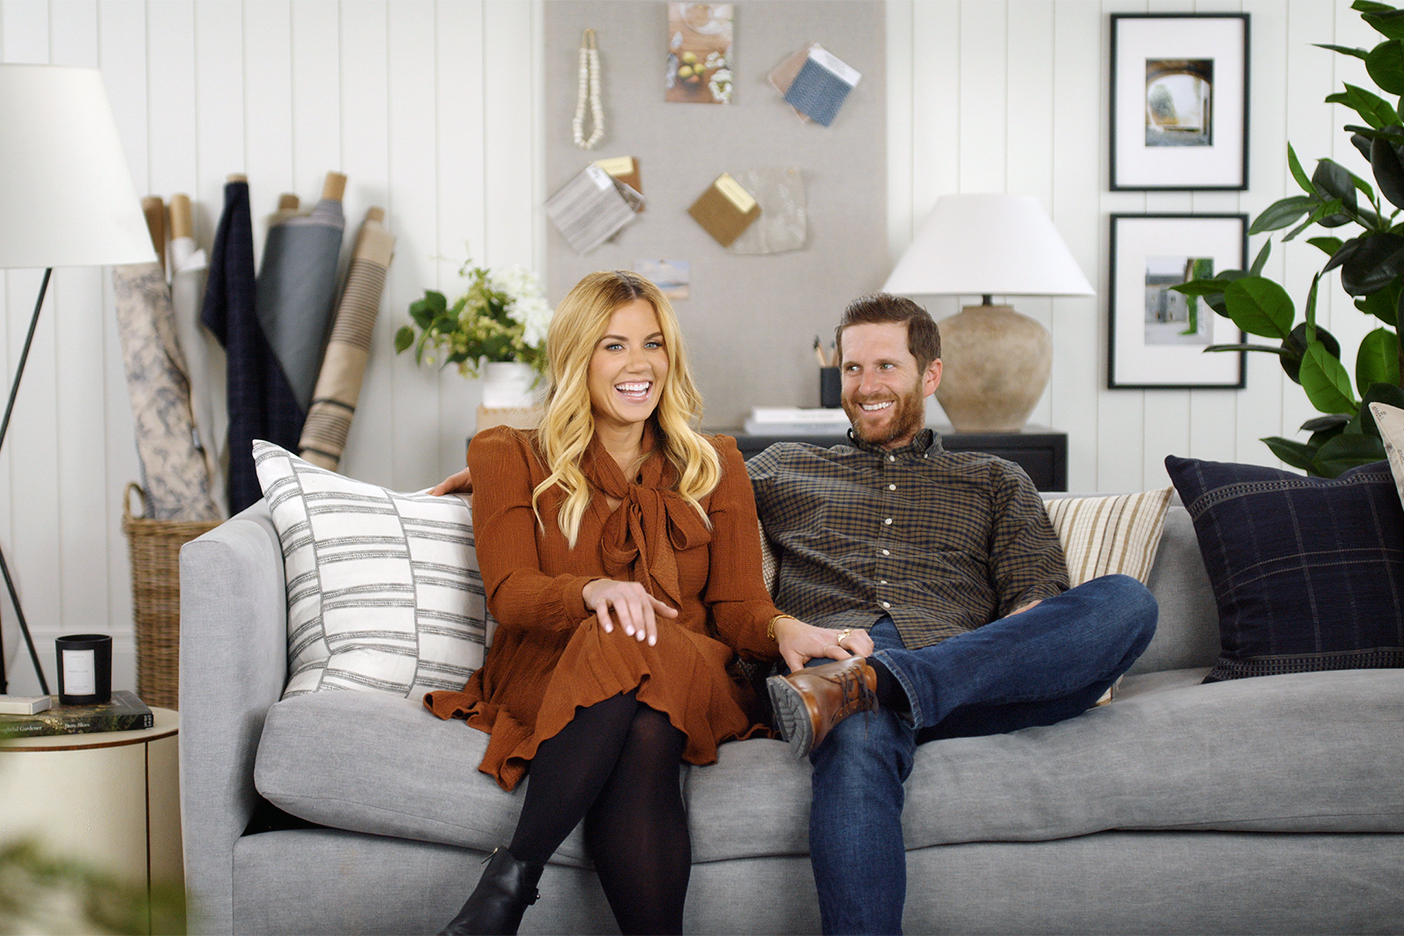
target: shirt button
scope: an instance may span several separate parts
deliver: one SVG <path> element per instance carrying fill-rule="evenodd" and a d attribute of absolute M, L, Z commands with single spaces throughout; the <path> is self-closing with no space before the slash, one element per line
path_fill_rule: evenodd
<path fill-rule="evenodd" d="M 887 488 L 891 491 L 895 491 L 896 489 L 896 485 L 894 484 L 889 484 Z"/>
<path fill-rule="evenodd" d="M 891 455 L 887 456 L 889 462 L 895 462 L 895 456 Z"/>
<path fill-rule="evenodd" d="M 883 605 L 881 606 L 885 609 L 890 609 L 891 605 L 888 601 L 884 601 L 880 603 Z"/>
<path fill-rule="evenodd" d="M 886 556 L 890 556 L 890 551 L 887 549 L 882 549 L 881 551 L 882 555 Z"/>
<path fill-rule="evenodd" d="M 879 584 L 884 585 L 888 584 L 886 580 L 881 580 L 880 579 Z"/>
<path fill-rule="evenodd" d="M 893 522 L 892 518 L 889 517 L 884 519 L 883 523 L 890 526 Z"/>

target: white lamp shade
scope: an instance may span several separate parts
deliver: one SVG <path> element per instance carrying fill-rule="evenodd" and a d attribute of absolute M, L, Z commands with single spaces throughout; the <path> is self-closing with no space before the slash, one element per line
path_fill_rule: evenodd
<path fill-rule="evenodd" d="M 1034 197 L 997 194 L 964 194 L 939 197 L 934 209 L 884 285 L 885 292 L 906 295 L 972 295 L 1037 296 L 1091 295 L 1096 294 L 1053 224 Z"/>
<path fill-rule="evenodd" d="M 155 255 L 100 72 L 93 68 L 0 64 L 0 268 L 118 265 L 154 261 Z"/>

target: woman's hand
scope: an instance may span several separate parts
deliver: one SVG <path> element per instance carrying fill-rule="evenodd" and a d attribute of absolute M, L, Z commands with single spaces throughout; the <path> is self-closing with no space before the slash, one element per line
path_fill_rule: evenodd
<path fill-rule="evenodd" d="M 431 496 L 441 496 L 452 493 L 472 493 L 472 487 L 471 475 L 469 468 L 465 468 L 443 480 L 430 491 Z"/>
<path fill-rule="evenodd" d="M 613 631 L 615 617 L 625 634 L 652 645 L 657 643 L 657 616 L 676 619 L 678 611 L 650 596 L 640 583 L 606 579 L 595 579 L 586 584 L 582 590 L 585 607 L 595 611 L 602 628 L 607 634 Z"/>
<path fill-rule="evenodd" d="M 792 617 L 781 617 L 774 622 L 774 630 L 782 657 L 792 672 L 800 670 L 811 659 L 823 657 L 841 660 L 854 656 L 866 657 L 871 655 L 874 648 L 870 633 L 861 629 L 841 630 L 816 627 Z"/>

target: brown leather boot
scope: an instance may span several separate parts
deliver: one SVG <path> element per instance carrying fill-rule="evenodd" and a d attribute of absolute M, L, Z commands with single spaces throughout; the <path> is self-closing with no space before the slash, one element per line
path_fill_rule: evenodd
<path fill-rule="evenodd" d="M 783 677 L 777 676 L 767 679 L 767 686 L 780 732 L 797 758 L 803 757 L 821 744 L 831 729 L 846 717 L 858 712 L 872 711 L 878 709 L 876 672 L 863 658 L 853 657 L 846 660 L 805 668 Z"/>

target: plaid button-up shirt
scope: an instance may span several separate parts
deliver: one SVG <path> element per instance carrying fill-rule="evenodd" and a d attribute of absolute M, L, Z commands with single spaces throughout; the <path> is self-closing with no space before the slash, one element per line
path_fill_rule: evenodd
<path fill-rule="evenodd" d="M 884 615 L 891 616 L 908 648 L 928 646 L 993 621 L 1030 602 L 1058 595 L 1069 587 L 1064 554 L 1036 488 L 1018 464 L 980 453 L 945 452 L 937 435 L 926 428 L 906 447 L 888 452 L 850 436 L 851 444 L 825 448 L 799 443 L 777 443 L 747 462 L 761 520 L 779 558 L 776 607 L 818 626 L 869 628 Z"/>

